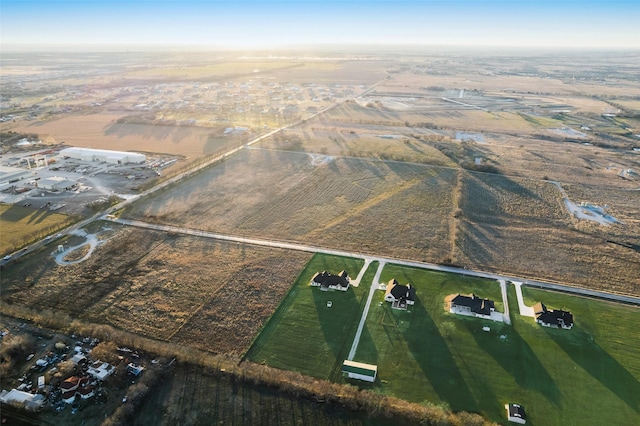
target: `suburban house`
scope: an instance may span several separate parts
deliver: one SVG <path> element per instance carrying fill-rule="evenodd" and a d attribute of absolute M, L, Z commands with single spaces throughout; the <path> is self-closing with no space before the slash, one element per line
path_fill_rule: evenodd
<path fill-rule="evenodd" d="M 348 360 L 343 361 L 342 371 L 343 375 L 347 376 L 347 377 L 370 382 L 375 382 L 377 374 L 377 366 Z"/>
<path fill-rule="evenodd" d="M 89 382 L 88 377 L 80 378 L 76 376 L 72 376 L 61 383 L 60 388 L 62 395 L 62 400 L 66 403 L 70 404 L 74 402 L 77 395 L 78 395 L 83 399 L 87 399 L 94 395 L 94 387 Z"/>
<path fill-rule="evenodd" d="M 402 285 L 394 278 L 387 284 L 384 298 L 386 302 L 391 302 L 394 309 L 406 310 L 408 305 L 414 305 L 415 301 L 416 291 L 412 284 Z"/>
<path fill-rule="evenodd" d="M 315 286 L 320 287 L 321 290 L 326 291 L 330 289 L 345 291 L 349 289 L 350 280 L 347 272 L 343 270 L 338 275 L 334 275 L 325 271 L 317 272 L 312 278 L 310 282 L 311 286 Z"/>
<path fill-rule="evenodd" d="M 450 300 L 450 313 L 472 316 L 488 319 L 492 319 L 490 314 L 495 311 L 494 301 L 480 298 L 474 294 L 468 295 L 462 295 L 458 293 Z"/>
<path fill-rule="evenodd" d="M 573 326 L 573 317 L 570 312 L 561 310 L 549 310 L 543 303 L 539 302 L 533 306 L 536 322 L 544 326 L 561 328 L 566 329 L 571 329 Z"/>
<path fill-rule="evenodd" d="M 508 421 L 521 424 L 526 424 L 526 415 L 523 407 L 518 404 L 510 403 L 505 405 L 505 409 L 507 410 L 507 415 Z"/>

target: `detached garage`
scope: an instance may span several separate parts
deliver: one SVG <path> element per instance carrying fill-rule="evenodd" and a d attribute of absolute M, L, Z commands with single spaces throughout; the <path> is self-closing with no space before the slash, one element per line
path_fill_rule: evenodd
<path fill-rule="evenodd" d="M 345 360 L 343 363 L 342 370 L 342 374 L 350 378 L 371 382 L 375 382 L 377 374 L 377 366 L 353 361 Z"/>

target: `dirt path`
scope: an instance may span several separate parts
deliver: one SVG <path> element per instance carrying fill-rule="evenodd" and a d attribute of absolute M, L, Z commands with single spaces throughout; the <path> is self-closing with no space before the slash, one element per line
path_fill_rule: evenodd
<path fill-rule="evenodd" d="M 60 265 L 70 265 L 79 263 L 89 258 L 97 246 L 101 243 L 98 239 L 96 234 L 88 234 L 83 230 L 79 229 L 71 232 L 69 234 L 84 237 L 88 240 L 87 241 L 75 246 L 70 247 L 60 252 L 55 252 L 55 261 Z M 89 245 L 89 251 L 80 259 L 72 261 L 65 261 L 64 258 L 70 253 L 87 245 Z"/>
<path fill-rule="evenodd" d="M 379 281 L 381 273 L 386 263 L 381 261 L 379 265 L 375 275 L 371 286 L 366 304 L 364 309 L 362 315 L 352 346 L 347 359 L 351 361 L 355 356 L 357 348 L 366 320 L 373 296 L 375 292 L 379 286 Z"/>
<path fill-rule="evenodd" d="M 571 215 L 578 219 L 588 220 L 597 222 L 602 225 L 607 225 L 615 223 L 621 223 L 621 222 L 609 215 L 603 213 L 599 208 L 595 208 L 594 206 L 586 207 L 579 206 L 571 201 L 559 182 L 553 181 L 548 181 L 555 185 L 560 191 L 568 210 Z"/>

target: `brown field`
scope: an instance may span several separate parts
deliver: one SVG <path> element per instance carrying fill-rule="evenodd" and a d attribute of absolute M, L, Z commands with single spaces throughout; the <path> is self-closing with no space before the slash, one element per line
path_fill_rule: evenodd
<path fill-rule="evenodd" d="M 251 149 L 246 150 L 219 166 L 193 177 L 176 188 L 153 196 L 132 207 L 124 216 L 145 220 L 219 232 L 297 241 L 322 246 L 371 253 L 384 253 L 424 260 L 444 258 L 450 250 L 449 225 L 452 208 L 452 190 L 456 184 L 456 170 L 413 164 L 363 160 L 352 158 L 338 158 L 312 167 L 312 159 L 308 154 Z"/>
<path fill-rule="evenodd" d="M 438 129 L 461 130 L 484 132 L 491 132 L 522 133 L 527 134 L 541 127 L 534 125 L 518 114 L 509 112 L 489 112 L 473 109 L 456 108 L 455 110 L 449 109 L 447 104 L 443 101 L 437 102 L 447 107 L 445 111 L 438 110 L 412 111 L 400 111 L 372 106 L 368 107 L 354 103 L 344 104 L 329 111 L 324 115 L 308 121 L 309 123 L 320 122 L 327 126 L 332 122 L 340 125 L 355 124 L 381 125 L 403 127 L 429 127 Z"/>
<path fill-rule="evenodd" d="M 181 237 L 156 232 L 124 229 L 93 253 L 89 259 L 79 264 L 58 266 L 46 250 L 15 265 L 2 275 L 2 303 L 19 305 L 38 310 L 50 309 L 90 322 L 109 324 L 121 329 L 163 340 L 179 343 L 218 353 L 240 355 L 245 351 L 264 322 L 273 312 L 309 258 L 309 254 L 224 243 L 199 238 Z"/>
<path fill-rule="evenodd" d="M 455 261 L 468 268 L 496 271 L 526 277 L 560 281 L 569 284 L 640 295 L 640 279 L 637 273 L 640 268 L 640 251 L 607 242 L 607 237 L 640 246 L 640 234 L 638 224 L 603 226 L 573 219 L 566 210 L 559 191 L 549 183 L 490 175 L 465 173 L 461 190 L 460 207 L 463 213 L 457 229 Z M 629 214 L 637 210 L 638 197 L 632 194 L 630 202 L 618 205 Z"/>
<path fill-rule="evenodd" d="M 353 126 L 336 127 L 320 126 L 314 125 L 301 126 L 275 135 L 268 139 L 260 142 L 260 147 L 267 149 L 285 150 L 315 153 L 322 155 L 360 157 L 374 159 L 387 159 L 401 161 L 453 167 L 455 163 L 440 151 L 429 144 L 428 139 L 433 138 L 438 139 L 442 137 L 423 132 L 419 129 L 396 128 L 379 126 L 379 132 L 374 132 L 372 128 L 364 129 Z M 396 134 L 399 138 L 387 139 L 379 136 L 391 133 Z"/>
<path fill-rule="evenodd" d="M 566 95 L 585 94 L 603 96 L 617 96 L 630 97 L 640 95 L 640 88 L 631 81 L 621 81 L 616 84 L 606 85 L 599 81 L 575 81 L 570 79 L 548 78 L 541 77 L 498 74 L 490 75 L 470 72 L 453 73 L 453 72 L 443 75 L 398 74 L 391 80 L 377 87 L 383 91 L 414 92 L 416 87 L 422 87 L 439 86 L 456 89 L 494 91 L 508 92 L 539 93 L 558 95 Z"/>
<path fill-rule="evenodd" d="M 208 142 L 212 133 L 212 129 L 183 126 L 162 126 L 146 124 L 128 123 L 117 123 L 116 120 L 125 116 L 125 114 L 116 114 L 102 113 L 100 114 L 78 115 L 43 122 L 25 123 L 13 129 L 18 132 L 37 133 L 43 137 L 51 136 L 58 142 L 64 142 L 68 145 L 104 149 L 127 151 L 134 149 L 138 151 L 178 155 L 195 158 L 208 154 Z"/>

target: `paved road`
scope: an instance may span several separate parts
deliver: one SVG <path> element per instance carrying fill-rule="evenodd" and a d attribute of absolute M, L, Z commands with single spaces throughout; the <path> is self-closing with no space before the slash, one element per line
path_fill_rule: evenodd
<path fill-rule="evenodd" d="M 596 298 L 640 306 L 640 297 L 610 293 L 539 281 L 522 279 L 522 278 L 460 268 L 421 262 L 410 261 L 386 257 L 374 256 L 367 254 L 337 250 L 299 243 L 234 236 L 166 225 L 153 224 L 140 221 L 118 219 L 113 222 L 131 226 L 203 237 L 248 244 L 308 252 L 375 260 L 380 262 L 389 263 L 405 266 L 459 274 L 493 280 L 518 281 L 524 285 Z"/>
<path fill-rule="evenodd" d="M 67 228 L 52 239 L 38 241 L 16 252 L 10 254 L 8 259 L 0 259 L 0 266 L 4 265 L 28 254 L 38 249 L 42 246 L 60 237 L 64 234 L 69 234 L 75 231 L 82 229 L 90 223 L 101 218 L 106 214 L 110 214 L 134 202 L 183 179 L 231 156 L 242 150 L 276 134 L 281 131 L 299 124 L 326 112 L 336 107 L 340 103 L 336 103 L 326 107 L 297 121 L 281 127 L 259 136 L 249 141 L 245 144 L 213 158 L 202 164 L 193 167 L 180 174 L 168 179 L 149 189 L 138 194 L 129 197 L 125 200 L 109 208 L 105 212 L 100 212 Z M 347 100 L 354 99 L 358 96 L 362 96 L 374 89 L 378 85 L 385 81 L 381 80 L 357 96 L 348 97 Z"/>
<path fill-rule="evenodd" d="M 370 258 L 366 258 L 364 264 L 355 280 L 351 280 L 350 283 L 351 286 L 358 287 L 363 276 L 372 261 L 372 259 Z"/>
<path fill-rule="evenodd" d="M 384 262 L 380 262 L 379 266 L 373 279 L 368 296 L 367 301 L 360 320 L 352 346 L 347 359 L 351 361 L 354 359 L 357 348 L 366 320 L 373 296 L 376 290 L 378 290 L 380 276 L 384 267 Z"/>

